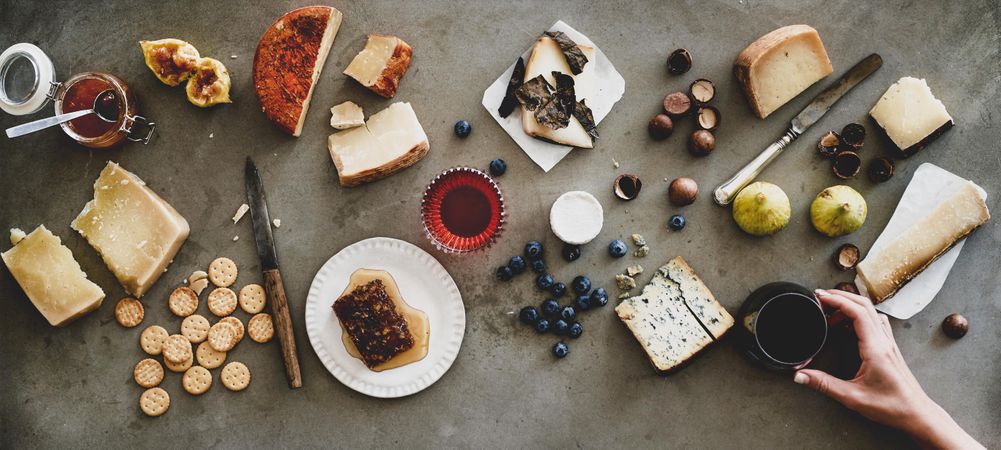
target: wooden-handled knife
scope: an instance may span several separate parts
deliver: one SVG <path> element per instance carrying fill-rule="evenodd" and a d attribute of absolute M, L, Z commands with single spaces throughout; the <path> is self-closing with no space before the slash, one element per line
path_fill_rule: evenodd
<path fill-rule="evenodd" d="M 267 296 L 277 330 L 284 365 L 289 386 L 294 389 L 302 386 L 302 382 L 295 339 L 285 291 L 280 273 L 276 249 L 271 227 L 271 221 L 260 175 L 252 159 L 248 156 L 245 169 L 245 181 L 256 245 L 262 268 Z"/>

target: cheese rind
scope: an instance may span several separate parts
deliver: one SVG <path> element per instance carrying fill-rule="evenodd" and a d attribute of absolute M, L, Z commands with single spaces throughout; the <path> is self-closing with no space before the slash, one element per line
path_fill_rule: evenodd
<path fill-rule="evenodd" d="M 138 298 L 144 295 L 166 269 L 188 236 L 190 229 L 186 220 L 170 205 L 149 188 L 143 181 L 114 162 L 109 162 L 94 184 L 94 199 L 87 203 L 81 212 L 71 224 L 72 228 L 80 233 L 101 256 L 108 267 L 128 293 Z"/>
<path fill-rule="evenodd" d="M 869 112 L 870 116 L 904 156 L 910 156 L 953 126 L 954 122 L 942 102 L 935 97 L 924 79 L 904 77 L 889 87 Z"/>
<path fill-rule="evenodd" d="M 869 255 L 856 266 L 857 273 L 864 284 L 868 294 L 874 303 L 879 303 L 891 297 L 905 284 L 919 274 L 940 256 L 948 251 L 958 241 L 990 219 L 990 213 L 980 192 L 972 182 L 968 182 L 960 190 L 945 200 L 874 255 Z"/>
<path fill-rule="evenodd" d="M 331 108 L 331 119 L 330 124 L 333 128 L 341 130 L 352 128 L 364 125 L 364 114 L 362 108 L 358 105 L 350 101 L 346 101 Z"/>
<path fill-rule="evenodd" d="M 740 81 L 749 103 L 757 116 L 763 119 L 821 79 L 832 73 L 833 69 L 817 30 L 807 25 L 790 25 L 775 30 L 763 36 L 744 49 L 737 57 L 734 64 L 735 77 Z"/>
<path fill-rule="evenodd" d="M 593 142 L 591 136 L 576 117 L 571 117 L 567 127 L 555 130 L 539 123 L 533 112 L 522 106 L 521 111 L 522 126 L 525 133 L 531 136 L 560 144 L 569 145 L 580 148 L 593 148 Z M 524 82 L 542 75 L 552 86 L 556 86 L 556 82 L 552 74 L 554 70 L 571 76 L 572 73 L 564 55 L 557 42 L 549 36 L 543 35 L 536 42 L 526 65 Z M 573 75 L 575 95 L 578 101 L 583 100 L 594 92 L 595 76 L 595 51 L 593 47 L 577 44 L 590 62 L 585 65 L 583 71 L 577 75 Z"/>
<path fill-rule="evenodd" d="M 394 103 L 386 109 L 371 116 L 363 126 L 333 134 L 328 139 L 328 150 L 337 169 L 340 183 L 344 186 L 354 186 L 384 178 L 415 163 L 424 157 L 429 150 L 428 139 L 414 111 L 409 103 Z"/>
<path fill-rule="evenodd" d="M 99 307 L 105 296 L 103 290 L 87 278 L 69 249 L 61 243 L 60 238 L 51 233 L 44 225 L 40 225 L 34 231 L 23 238 L 13 247 L 0 255 L 11 274 L 34 305 L 52 326 L 62 326 Z"/>
<path fill-rule="evenodd" d="M 343 73 L 351 77 L 377 94 L 386 98 L 393 98 L 398 88 L 400 80 L 408 69 L 413 49 L 399 37 L 387 35 L 369 34 L 366 46 L 352 61 Z"/>

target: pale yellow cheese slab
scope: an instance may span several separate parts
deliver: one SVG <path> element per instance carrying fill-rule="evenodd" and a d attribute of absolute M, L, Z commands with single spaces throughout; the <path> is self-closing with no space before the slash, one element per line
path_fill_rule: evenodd
<path fill-rule="evenodd" d="M 139 298 L 148 291 L 166 269 L 189 234 L 190 229 L 186 220 L 170 205 L 155 193 L 139 178 L 113 162 L 109 162 L 94 184 L 95 196 L 71 224 L 101 255 L 105 263 L 128 293 Z"/>
<path fill-rule="evenodd" d="M 401 102 L 392 104 L 387 108 L 371 116 L 364 125 L 333 134 L 328 138 L 328 150 L 338 172 L 340 183 L 345 186 L 354 186 L 384 178 L 415 163 L 424 157 L 429 149 L 428 139 L 410 103 Z"/>
<path fill-rule="evenodd" d="M 594 70 L 596 57 L 594 47 L 578 45 L 583 54 L 589 59 L 580 74 L 573 75 L 565 56 L 556 41 L 549 36 L 543 35 L 536 42 L 526 65 L 525 82 L 541 75 L 555 88 L 556 84 L 552 71 L 557 71 L 573 77 L 575 84 L 575 94 L 578 101 L 587 100 L 587 96 L 596 91 L 594 87 L 595 79 Z M 521 116 L 523 129 L 528 135 L 560 144 L 569 145 L 579 148 L 593 148 L 593 142 L 590 136 L 576 117 L 571 117 L 567 127 L 555 130 L 538 123 L 533 112 L 522 106 Z"/>
<path fill-rule="evenodd" d="M 103 289 L 88 279 L 69 249 L 61 243 L 61 239 L 50 232 L 44 225 L 40 225 L 32 232 L 20 240 L 16 245 L 0 255 L 11 274 L 34 305 L 52 326 L 62 326 L 99 307 L 105 296 Z"/>

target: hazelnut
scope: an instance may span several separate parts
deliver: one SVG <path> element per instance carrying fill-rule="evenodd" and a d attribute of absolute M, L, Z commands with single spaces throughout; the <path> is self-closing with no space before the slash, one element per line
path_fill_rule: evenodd
<path fill-rule="evenodd" d="M 705 130 L 714 131 L 719 125 L 721 121 L 721 117 L 718 109 L 712 106 L 706 105 L 699 107 L 696 116 L 698 127 Z"/>
<path fill-rule="evenodd" d="M 855 294 L 859 294 L 859 290 L 853 282 L 841 282 L 836 285 L 834 289 Z"/>
<path fill-rule="evenodd" d="M 829 131 L 823 135 L 818 143 L 818 153 L 825 158 L 832 158 L 837 154 L 840 144 L 840 138 L 837 132 L 833 131 Z"/>
<path fill-rule="evenodd" d="M 862 148 L 866 132 L 863 125 L 855 123 L 850 123 L 843 128 L 840 135 L 841 140 L 842 150 L 848 150 L 857 152 Z"/>
<path fill-rule="evenodd" d="M 949 337 L 955 339 L 961 338 L 967 334 L 969 327 L 968 321 L 964 316 L 954 313 L 946 317 L 943 322 L 942 325 L 943 332 Z"/>
<path fill-rule="evenodd" d="M 684 49 L 676 49 L 668 55 L 667 64 L 670 74 L 677 75 L 685 73 L 692 67 L 692 59 L 690 53 Z"/>
<path fill-rule="evenodd" d="M 648 124 L 648 132 L 651 137 L 656 140 L 662 140 L 668 138 L 673 132 L 673 122 L 669 116 L 665 114 L 657 114 Z"/>
<path fill-rule="evenodd" d="M 698 79 L 691 84 L 689 91 L 693 99 L 702 104 L 709 103 L 715 96 L 715 86 L 710 80 L 704 79 Z"/>
<path fill-rule="evenodd" d="M 686 177 L 680 177 L 672 181 L 669 186 L 669 199 L 670 203 L 676 206 L 685 206 L 691 204 L 696 200 L 698 193 L 698 188 L 697 183 L 693 179 Z"/>
<path fill-rule="evenodd" d="M 687 115 L 691 110 L 692 102 L 687 94 L 680 92 L 674 92 L 666 96 L 663 101 L 663 108 L 666 113 L 673 118 L 681 117 Z"/>
<path fill-rule="evenodd" d="M 861 157 L 856 153 L 852 151 L 840 151 L 833 159 L 832 169 L 837 177 L 843 179 L 850 179 L 857 175 L 861 166 Z"/>
<path fill-rule="evenodd" d="M 641 189 L 642 184 L 639 178 L 631 174 L 622 174 L 616 178 L 613 184 L 613 191 L 616 196 L 621 199 L 627 201 L 635 199 L 638 195 Z"/>
<path fill-rule="evenodd" d="M 885 158 L 875 158 L 870 164 L 868 171 L 869 178 L 874 182 L 881 183 L 889 180 L 894 175 L 894 164 L 892 160 Z"/>
<path fill-rule="evenodd" d="M 840 247 L 835 255 L 834 261 L 836 266 L 843 271 L 848 270 L 856 266 L 860 258 L 860 251 L 858 247 L 850 243 L 846 243 Z"/>
<path fill-rule="evenodd" d="M 696 156 L 707 156 L 715 149 L 715 137 L 709 130 L 697 130 L 691 134 L 689 142 L 689 149 L 690 153 Z"/>

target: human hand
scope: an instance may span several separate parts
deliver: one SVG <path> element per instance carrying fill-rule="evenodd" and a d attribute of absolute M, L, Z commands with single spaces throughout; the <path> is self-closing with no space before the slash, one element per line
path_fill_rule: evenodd
<path fill-rule="evenodd" d="M 858 339 L 858 348 L 862 363 L 855 377 L 850 380 L 842 380 L 822 371 L 809 369 L 799 370 L 794 377 L 795 383 L 807 385 L 872 420 L 908 432 L 918 443 L 931 448 L 984 448 L 959 427 L 945 411 L 929 398 L 909 369 L 895 342 L 887 316 L 877 312 L 869 299 L 852 293 L 836 290 L 825 291 L 817 289 L 816 296 L 823 304 L 837 310 L 831 320 L 850 320 Z"/>

